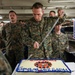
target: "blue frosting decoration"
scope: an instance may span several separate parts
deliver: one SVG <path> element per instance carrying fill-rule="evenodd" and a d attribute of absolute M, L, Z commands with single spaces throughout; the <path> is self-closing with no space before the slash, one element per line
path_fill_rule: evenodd
<path fill-rule="evenodd" d="M 18 71 L 25 72 L 68 72 L 68 69 L 61 68 L 57 68 L 55 69 L 56 68 L 49 69 L 51 68 L 43 68 L 39 70 L 37 69 L 39 68 L 24 68 L 20 67 L 19 66 Z"/>
<path fill-rule="evenodd" d="M 38 68 L 24 68 L 20 67 L 19 66 L 18 71 L 27 72 L 38 72 Z"/>

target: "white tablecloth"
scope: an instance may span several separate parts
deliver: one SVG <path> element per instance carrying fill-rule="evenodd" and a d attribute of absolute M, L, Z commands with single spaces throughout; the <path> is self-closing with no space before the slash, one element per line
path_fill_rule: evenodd
<path fill-rule="evenodd" d="M 75 75 L 75 63 L 73 62 L 66 62 L 66 63 L 71 70 L 72 71 L 71 75 Z"/>
<path fill-rule="evenodd" d="M 71 75 L 75 75 L 75 63 L 73 62 L 66 62 L 66 65 L 70 68 L 72 72 Z M 13 75 L 15 75 L 16 69 L 18 65 L 18 63 L 15 69 L 12 74 Z"/>

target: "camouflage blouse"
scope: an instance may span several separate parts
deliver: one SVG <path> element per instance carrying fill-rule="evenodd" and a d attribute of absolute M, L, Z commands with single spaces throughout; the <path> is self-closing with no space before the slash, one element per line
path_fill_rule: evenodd
<path fill-rule="evenodd" d="M 65 53 L 63 52 L 67 51 L 67 50 L 69 47 L 69 43 L 67 34 L 60 33 L 62 34 L 58 35 L 60 34 L 53 34 L 52 37 L 52 46 L 53 50 L 52 55 L 53 58 L 60 58 L 65 60 L 66 58 Z"/>
<path fill-rule="evenodd" d="M 35 50 L 33 47 L 34 42 L 36 41 L 40 44 L 47 34 L 51 29 L 54 24 L 56 20 L 56 18 L 45 17 L 43 18 L 42 19 L 40 22 L 38 22 L 33 18 L 30 19 L 26 24 L 25 29 L 24 29 L 26 33 L 25 34 L 25 44 L 28 45 L 29 48 L 28 53 L 29 57 L 31 54 L 33 55 L 32 58 L 45 58 L 46 56 L 46 58 L 50 56 L 52 52 L 51 41 L 51 34 L 49 35 L 43 43 L 38 50 Z"/>

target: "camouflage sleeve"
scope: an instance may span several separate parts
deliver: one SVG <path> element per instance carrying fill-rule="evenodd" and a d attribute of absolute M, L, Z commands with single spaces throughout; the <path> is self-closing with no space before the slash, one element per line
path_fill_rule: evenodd
<path fill-rule="evenodd" d="M 12 71 L 11 67 L 9 63 L 5 57 L 0 50 L 0 75 L 11 75 Z"/>
<path fill-rule="evenodd" d="M 50 58 L 53 50 L 52 47 L 52 39 L 51 41 L 52 37 L 52 34 L 50 34 L 48 38 L 47 36 L 47 38 L 44 42 L 44 46 L 46 50 L 46 54 L 48 58 Z"/>
<path fill-rule="evenodd" d="M 66 43 L 65 48 L 67 52 L 69 49 L 69 40 L 67 34 L 66 35 Z"/>
<path fill-rule="evenodd" d="M 2 33 L 2 37 L 5 41 L 6 39 L 6 35 L 5 26 L 3 26 Z"/>
<path fill-rule="evenodd" d="M 30 35 L 29 29 L 27 25 L 25 25 L 25 27 L 23 29 L 23 43 L 28 46 L 33 46 L 33 43 L 36 41 L 32 39 Z"/>
<path fill-rule="evenodd" d="M 5 29 L 6 25 L 4 27 L 3 25 L 2 34 L 2 39 L 4 42 L 5 44 L 7 42 L 6 37 L 6 33 Z"/>

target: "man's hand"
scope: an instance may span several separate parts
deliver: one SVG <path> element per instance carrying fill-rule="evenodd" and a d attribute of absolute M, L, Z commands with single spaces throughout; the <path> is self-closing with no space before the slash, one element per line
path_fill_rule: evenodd
<path fill-rule="evenodd" d="M 34 43 L 34 48 L 37 49 L 39 48 L 39 43 L 37 42 Z"/>

